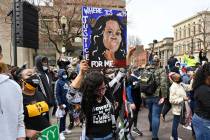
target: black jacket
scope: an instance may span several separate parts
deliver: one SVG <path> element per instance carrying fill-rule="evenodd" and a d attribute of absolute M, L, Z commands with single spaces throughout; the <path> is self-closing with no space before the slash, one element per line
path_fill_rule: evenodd
<path fill-rule="evenodd" d="M 46 57 L 38 56 L 35 59 L 35 63 L 37 72 L 39 76 L 40 77 L 44 87 L 46 95 L 45 98 L 46 96 L 46 100 L 49 106 L 53 106 L 55 103 L 55 99 L 54 94 L 52 88 L 53 90 L 52 83 L 52 75 L 48 72 L 50 71 L 44 71 L 42 67 L 42 61 L 45 57 L 46 60 Z M 38 88 L 39 91 L 43 93 L 40 86 Z"/>

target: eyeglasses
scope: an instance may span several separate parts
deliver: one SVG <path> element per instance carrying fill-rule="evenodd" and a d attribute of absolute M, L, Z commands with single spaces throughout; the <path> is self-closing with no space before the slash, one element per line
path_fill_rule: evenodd
<path fill-rule="evenodd" d="M 106 90 L 107 87 L 105 86 L 96 90 L 96 93 L 100 93 Z"/>

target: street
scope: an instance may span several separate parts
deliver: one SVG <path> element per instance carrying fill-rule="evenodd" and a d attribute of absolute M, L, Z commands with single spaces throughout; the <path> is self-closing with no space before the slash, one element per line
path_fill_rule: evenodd
<path fill-rule="evenodd" d="M 144 108 L 143 108 L 141 112 L 139 113 L 138 126 L 143 133 L 143 136 L 141 137 L 134 134 L 132 135 L 134 136 L 136 140 L 151 140 L 151 132 L 149 132 L 149 123 L 147 118 L 148 112 L 148 110 Z M 172 115 L 170 111 L 166 117 L 166 121 L 164 122 L 161 121 L 160 125 L 159 134 L 159 139 L 162 140 L 169 140 L 171 134 L 172 124 L 173 115 Z M 184 140 L 194 140 L 193 138 L 190 130 L 184 129 L 180 124 L 179 128 L 179 132 L 178 130 L 179 137 L 183 139 Z M 81 128 L 79 127 L 72 129 L 72 133 L 66 136 L 67 140 L 79 140 L 79 137 L 81 133 Z"/>

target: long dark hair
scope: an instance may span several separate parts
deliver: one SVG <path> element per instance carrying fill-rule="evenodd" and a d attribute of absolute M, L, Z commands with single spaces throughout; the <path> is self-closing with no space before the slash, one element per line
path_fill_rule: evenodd
<path fill-rule="evenodd" d="M 205 81 L 208 76 L 210 76 L 210 62 L 207 63 L 203 65 L 203 66 L 198 69 L 195 75 L 195 78 L 192 86 L 193 88 L 193 90 L 197 89 L 198 87 L 205 84 Z"/>
<path fill-rule="evenodd" d="M 102 60 L 104 60 L 105 59 L 103 55 L 102 54 L 106 49 L 103 43 L 103 32 L 105 28 L 107 21 L 108 21 L 112 20 L 117 22 L 119 25 L 121 32 L 122 41 L 121 41 L 119 49 L 115 52 L 115 55 L 116 59 L 120 60 L 125 59 L 126 55 L 126 39 L 124 35 L 125 26 L 116 15 L 110 15 L 106 16 L 101 16 L 97 21 L 95 25 L 92 29 L 91 40 L 89 51 L 89 59 L 92 60 L 98 60 L 97 54 L 95 57 L 93 53 L 99 54 Z"/>
<path fill-rule="evenodd" d="M 91 111 L 93 105 L 96 100 L 97 97 L 96 92 L 96 91 L 101 85 L 104 81 L 104 77 L 103 74 L 97 71 L 93 71 L 93 72 L 88 73 L 85 78 L 81 86 L 81 92 L 83 93 L 82 102 L 82 109 L 85 115 L 87 115 L 92 112 Z"/>

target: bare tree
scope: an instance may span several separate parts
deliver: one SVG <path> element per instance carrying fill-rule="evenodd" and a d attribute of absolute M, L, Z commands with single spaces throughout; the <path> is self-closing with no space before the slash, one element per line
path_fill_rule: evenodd
<path fill-rule="evenodd" d="M 128 37 L 128 46 L 134 46 L 141 45 L 141 41 L 139 37 L 132 35 Z"/>
<path fill-rule="evenodd" d="M 1 0 L 0 3 L 0 30 L 1 34 L 0 35 L 0 39 L 7 39 L 7 41 L 10 36 L 10 33 L 11 29 L 10 31 L 11 21 L 9 15 L 10 14 L 12 9 L 11 6 L 11 1 L 9 0 Z"/>
<path fill-rule="evenodd" d="M 59 43 L 63 41 L 63 47 L 65 47 L 67 52 L 71 52 L 74 50 L 73 43 L 76 37 L 82 38 L 82 5 L 89 6 L 94 6 L 105 7 L 103 6 L 113 7 L 116 5 L 115 2 L 111 1 L 95 0 L 54 0 L 53 7 L 50 3 L 49 5 L 50 0 L 45 0 L 46 6 L 39 6 L 40 11 L 39 16 L 40 14 L 41 31 L 40 29 L 41 34 L 44 38 L 41 39 L 49 38 L 48 39 L 55 47 L 58 53 L 62 53 L 59 47 Z M 66 17 L 67 21 L 66 25 L 61 24 L 61 19 L 62 15 Z"/>
<path fill-rule="evenodd" d="M 49 5 L 51 4 L 46 3 L 46 6 L 39 6 L 40 12 L 39 11 L 41 28 L 40 30 L 40 34 L 43 38 L 41 39 L 45 39 L 47 38 L 55 47 L 58 53 L 61 53 L 61 50 L 59 48 L 59 43 L 63 41 L 63 47 L 65 47 L 67 51 L 74 51 L 72 50 L 73 46 L 72 44 L 77 36 L 81 38 L 82 29 L 81 16 L 81 6 L 78 2 L 77 0 L 63 0 L 61 1 L 57 0 L 56 2 L 55 0 L 53 6 Z M 65 16 L 66 18 L 66 23 L 61 23 L 61 17 L 62 17 Z"/>
<path fill-rule="evenodd" d="M 207 50 L 208 48 L 208 43 L 210 42 L 207 42 L 207 39 L 210 34 L 208 31 L 207 33 L 207 28 L 209 28 L 210 26 L 210 21 L 208 21 L 207 16 L 209 13 L 210 15 L 210 12 L 206 10 L 207 11 L 203 11 L 197 14 L 201 17 L 200 18 L 198 25 L 197 23 L 199 32 L 201 35 L 201 37 L 199 38 L 195 38 L 197 39 L 202 43 L 204 50 L 205 51 L 209 51 Z"/>

